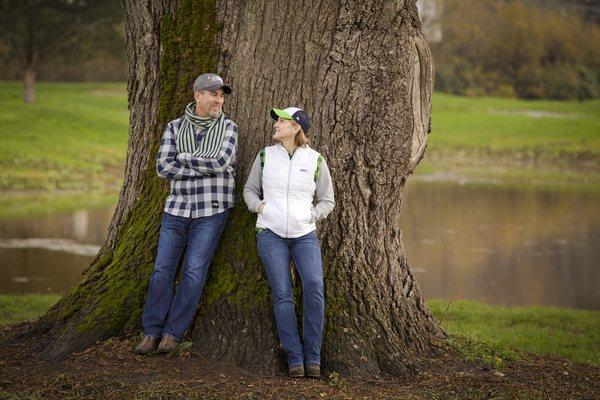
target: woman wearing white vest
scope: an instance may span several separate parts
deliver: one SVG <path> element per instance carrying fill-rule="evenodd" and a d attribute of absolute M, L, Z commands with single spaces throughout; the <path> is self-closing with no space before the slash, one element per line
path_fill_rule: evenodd
<path fill-rule="evenodd" d="M 244 199 L 250 211 L 258 213 L 256 226 L 258 252 L 270 284 L 279 339 L 288 357 L 289 375 L 293 377 L 320 377 L 320 356 L 324 319 L 324 303 L 323 272 L 320 245 L 316 232 L 316 222 L 326 217 L 334 207 L 333 188 L 328 168 L 322 156 L 308 146 L 305 134 L 310 128 L 310 121 L 307 113 L 298 108 L 290 107 L 283 110 L 271 109 L 271 117 L 275 120 L 273 137 L 277 143 L 260 151 L 255 160 L 244 188 Z M 303 342 L 299 336 L 292 293 L 290 262 L 292 258 L 301 278 L 303 286 Z M 315 194 L 318 201 L 314 205 Z"/>

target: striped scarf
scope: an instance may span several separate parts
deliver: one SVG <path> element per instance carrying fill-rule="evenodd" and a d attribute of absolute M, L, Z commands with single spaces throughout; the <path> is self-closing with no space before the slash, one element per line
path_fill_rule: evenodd
<path fill-rule="evenodd" d="M 202 118 L 194 114 L 195 107 L 195 103 L 193 102 L 186 106 L 185 113 L 176 142 L 176 148 L 179 153 L 192 153 L 195 157 L 212 158 L 217 157 L 223 141 L 225 133 L 225 117 L 222 111 L 218 117 L 210 118 Z M 202 129 L 208 129 L 200 143 L 196 144 L 195 128 Z"/>

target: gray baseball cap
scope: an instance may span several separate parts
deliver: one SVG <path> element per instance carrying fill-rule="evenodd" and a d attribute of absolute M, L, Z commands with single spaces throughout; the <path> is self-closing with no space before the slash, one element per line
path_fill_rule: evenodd
<path fill-rule="evenodd" d="M 229 94 L 232 92 L 230 86 L 226 85 L 221 77 L 216 74 L 212 73 L 205 73 L 198 76 L 195 81 L 193 85 L 193 90 L 196 91 L 204 90 L 215 91 L 222 88 L 224 93 Z"/>

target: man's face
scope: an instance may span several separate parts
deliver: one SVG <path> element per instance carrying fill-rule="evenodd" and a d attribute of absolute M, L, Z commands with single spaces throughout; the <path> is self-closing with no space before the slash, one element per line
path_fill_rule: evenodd
<path fill-rule="evenodd" d="M 209 117 L 214 118 L 218 116 L 221 111 L 224 101 L 224 97 L 225 95 L 222 89 L 217 89 L 215 92 L 206 90 L 198 91 L 194 91 L 194 96 L 196 104 L 196 114 L 201 117 L 207 118 Z"/>

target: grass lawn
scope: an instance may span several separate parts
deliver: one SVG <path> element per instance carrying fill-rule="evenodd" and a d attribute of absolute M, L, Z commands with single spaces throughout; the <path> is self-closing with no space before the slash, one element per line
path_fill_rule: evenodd
<path fill-rule="evenodd" d="M 0 218 L 38 215 L 115 204 L 122 181 L 127 144 L 128 120 L 126 85 L 117 83 L 38 83 L 37 88 L 37 103 L 26 106 L 22 100 L 22 84 L 18 82 L 0 82 L 0 166 L 3 170 L 0 180 Z M 416 172 L 417 176 L 477 183 L 533 185 L 600 191 L 600 100 L 580 102 L 568 101 L 530 101 L 494 98 L 470 98 L 434 93 L 431 134 L 426 154 Z"/>
<path fill-rule="evenodd" d="M 36 318 L 40 316 L 49 308 L 56 303 L 61 296 L 57 294 L 20 294 L 16 295 L 4 294 L 0 294 L 0 327 L 14 324 Z"/>
<path fill-rule="evenodd" d="M 593 365 L 600 365 L 600 312 L 548 307 L 522 307 L 510 308 L 469 301 L 456 301 L 451 304 L 442 321 L 442 326 L 451 336 L 449 343 L 468 360 L 477 359 L 497 367 L 517 359 L 519 355 L 511 349 L 542 355 L 549 355 Z M 0 295 L 0 327 L 39 317 L 61 297 L 55 294 L 26 294 L 24 295 Z M 449 301 L 440 299 L 432 299 L 427 302 L 433 314 L 440 321 Z"/>
<path fill-rule="evenodd" d="M 515 349 L 539 355 L 548 355 L 593 365 L 600 365 L 600 311 L 589 311 L 564 308 L 534 306 L 526 307 L 511 307 L 493 306 L 471 301 L 453 301 L 442 321 L 442 326 L 446 332 L 458 336 L 449 342 L 467 358 L 482 358 L 491 364 L 501 364 L 503 360 L 510 361 L 517 356 L 509 349 Z M 427 302 L 436 319 L 440 322 L 448 304 L 448 300 L 432 299 Z"/>
<path fill-rule="evenodd" d="M 509 151 L 527 154 L 544 154 L 576 158 L 591 157 L 600 158 L 600 100 L 580 101 L 556 101 L 552 100 L 534 101 L 489 97 L 477 98 L 467 98 L 435 92 L 433 100 L 432 121 L 432 133 L 430 137 L 430 146 L 432 151 L 443 151 L 478 150 L 493 153 Z"/>
<path fill-rule="evenodd" d="M 438 93 L 433 96 L 432 127 L 426 154 L 416 171 L 417 175 L 446 174 L 473 181 L 508 183 L 561 184 L 567 183 L 600 185 L 600 100 L 583 101 L 532 101 L 498 98 L 468 98 Z"/>
<path fill-rule="evenodd" d="M 42 214 L 115 203 L 121 185 L 127 144 L 128 116 L 126 89 L 125 84 L 102 83 L 70 84 L 42 83 L 37 85 L 37 102 L 29 106 L 22 102 L 22 83 L 0 83 L 0 163 L 3 173 L 0 177 L 0 217 Z"/>

